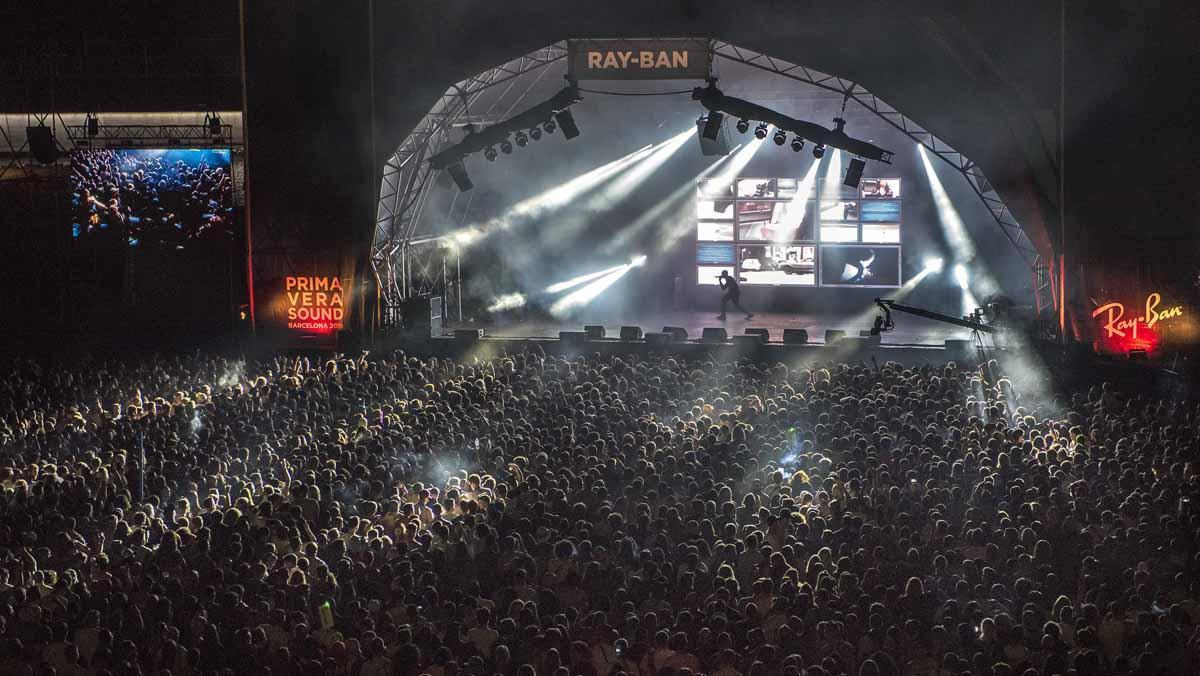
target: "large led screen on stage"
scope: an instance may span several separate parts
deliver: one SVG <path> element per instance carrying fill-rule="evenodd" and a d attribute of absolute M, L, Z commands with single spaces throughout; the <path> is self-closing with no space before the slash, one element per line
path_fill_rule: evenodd
<path fill-rule="evenodd" d="M 899 178 L 864 178 L 859 188 L 845 186 L 837 179 L 803 180 L 791 177 L 743 177 L 735 179 L 704 179 L 697 184 L 696 221 L 698 284 L 709 285 L 716 265 L 730 265 L 746 286 L 828 286 L 895 287 L 900 285 L 901 206 Z M 726 263 L 729 250 L 736 251 L 736 262 Z"/>
<path fill-rule="evenodd" d="M 901 286 L 900 248 L 894 246 L 841 245 L 822 245 L 820 253 L 821 262 L 820 285 L 827 287 L 877 287 L 892 288 Z"/>
<path fill-rule="evenodd" d="M 197 243 L 233 235 L 233 184 L 230 149 L 78 149 L 71 154 L 71 234 L 77 238 L 107 237 L 121 240 L 132 246 L 162 246 L 182 249 Z"/>
<path fill-rule="evenodd" d="M 816 245 L 746 245 L 739 248 L 738 265 L 739 274 L 746 284 L 781 286 L 814 286 L 816 282 Z"/>

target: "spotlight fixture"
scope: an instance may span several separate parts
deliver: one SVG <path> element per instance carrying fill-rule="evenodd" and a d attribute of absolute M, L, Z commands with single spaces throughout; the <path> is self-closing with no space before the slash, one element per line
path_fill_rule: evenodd
<path fill-rule="evenodd" d="M 500 143 L 500 150 L 505 154 L 511 154 L 513 149 L 512 143 L 506 139 Z"/>
<path fill-rule="evenodd" d="M 542 135 L 542 131 L 540 127 L 535 126 L 529 130 L 529 136 L 535 141 L 540 140 Z"/>
<path fill-rule="evenodd" d="M 494 146 L 488 146 L 484 151 L 484 157 L 490 162 L 494 162 L 497 158 L 497 153 Z"/>
<path fill-rule="evenodd" d="M 773 137 L 774 143 L 778 146 L 783 146 L 786 141 L 786 134 L 783 130 L 777 129 Z"/>
<path fill-rule="evenodd" d="M 814 158 L 819 159 L 823 157 L 825 153 L 825 145 L 817 145 L 813 147 L 812 152 Z"/>
<path fill-rule="evenodd" d="M 924 269 L 931 273 L 936 273 L 941 272 L 944 268 L 944 259 L 940 257 L 931 257 L 924 260 Z"/>
<path fill-rule="evenodd" d="M 765 123 L 760 123 L 756 128 L 754 134 L 756 138 L 760 140 L 764 139 L 767 135 L 768 128 Z"/>
<path fill-rule="evenodd" d="M 554 134 L 556 127 L 556 122 L 552 119 L 545 122 L 543 126 L 544 131 L 548 134 Z"/>
<path fill-rule="evenodd" d="M 791 149 L 795 152 L 800 152 L 803 148 L 803 140 L 798 136 L 793 138 L 791 145 Z"/>
<path fill-rule="evenodd" d="M 739 133 L 746 133 L 749 129 L 749 124 L 748 120 L 744 119 L 740 119 L 736 124 L 736 128 Z"/>
<path fill-rule="evenodd" d="M 515 136 L 515 141 L 518 146 L 523 148 L 527 146 L 529 139 L 525 132 L 518 132 Z"/>

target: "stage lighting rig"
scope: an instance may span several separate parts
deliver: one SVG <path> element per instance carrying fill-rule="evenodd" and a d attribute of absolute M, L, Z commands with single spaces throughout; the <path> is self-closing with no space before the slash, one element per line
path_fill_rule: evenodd
<path fill-rule="evenodd" d="M 691 96 L 710 111 L 728 114 L 739 118 L 739 132 L 743 121 L 755 120 L 760 123 L 756 131 L 756 138 L 765 138 L 767 125 L 772 125 L 777 129 L 792 133 L 819 146 L 841 149 L 855 156 L 890 164 L 894 156 L 893 152 L 880 148 L 869 142 L 850 137 L 844 131 L 845 119 L 835 117 L 835 127 L 830 129 L 814 123 L 793 118 L 773 110 L 746 100 L 726 95 L 711 82 L 707 86 L 694 88 Z"/>
<path fill-rule="evenodd" d="M 736 128 L 739 133 L 747 133 L 749 129 L 749 124 L 748 120 L 744 119 L 740 119 L 736 124 Z"/>
<path fill-rule="evenodd" d="M 820 159 L 824 156 L 825 152 L 825 145 L 817 145 L 813 147 L 812 152 L 815 159 Z"/>
<path fill-rule="evenodd" d="M 767 124 L 761 122 L 756 128 L 754 134 L 757 139 L 762 140 L 767 136 L 768 130 Z"/>
<path fill-rule="evenodd" d="M 537 126 L 533 126 L 529 131 L 529 136 L 533 139 L 531 140 L 537 141 L 541 139 L 542 133 L 541 128 Z"/>
<path fill-rule="evenodd" d="M 499 145 L 500 151 L 505 154 L 512 153 L 512 143 L 509 138 L 514 136 L 518 146 L 525 147 L 531 135 L 537 141 L 541 132 L 532 132 L 539 127 L 547 134 L 552 133 L 557 128 L 562 126 L 565 138 L 569 139 L 579 135 L 579 130 L 568 107 L 582 100 L 577 86 L 572 80 L 567 86 L 545 101 L 513 117 L 478 131 L 468 127 L 466 136 L 458 143 L 444 149 L 428 159 L 431 167 L 438 170 L 445 170 L 454 165 L 459 165 L 467 156 L 480 151 L 490 162 L 496 158 L 495 146 Z"/>
<path fill-rule="evenodd" d="M 786 141 L 786 132 L 780 129 L 777 129 L 773 137 L 774 143 L 779 146 L 783 146 Z"/>
<path fill-rule="evenodd" d="M 799 136 L 795 136 L 791 143 L 791 149 L 795 152 L 800 152 L 803 148 L 803 140 Z"/>

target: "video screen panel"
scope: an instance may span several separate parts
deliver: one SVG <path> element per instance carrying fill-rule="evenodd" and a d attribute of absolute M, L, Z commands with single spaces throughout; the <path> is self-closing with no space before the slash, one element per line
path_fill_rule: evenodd
<path fill-rule="evenodd" d="M 814 286 L 816 282 L 816 246 L 802 244 L 768 245 L 749 245 L 739 247 L 739 262 L 738 273 L 744 284 L 753 285 L 794 286 Z"/>
<path fill-rule="evenodd" d="M 725 265 L 732 266 L 736 263 L 734 244 L 726 244 L 698 243 L 697 248 L 697 256 L 696 263 L 702 265 Z"/>
<path fill-rule="evenodd" d="M 820 254 L 821 264 L 821 285 L 826 286 L 895 288 L 901 286 L 900 247 L 892 246 L 846 245 L 822 245 Z"/>
<path fill-rule="evenodd" d="M 798 179 L 778 178 L 765 178 L 761 179 L 739 179 L 737 193 L 738 198 L 761 199 L 794 199 L 797 195 L 799 183 Z"/>
<path fill-rule="evenodd" d="M 820 219 L 822 223 L 831 222 L 857 222 L 859 218 L 859 204 L 855 201 L 822 201 L 820 208 Z"/>
<path fill-rule="evenodd" d="M 734 213 L 734 203 L 732 199 L 718 200 L 700 199 L 697 204 L 697 218 L 701 220 L 723 220 L 732 221 Z"/>
<path fill-rule="evenodd" d="M 78 238 L 104 235 L 123 238 L 131 246 L 146 245 L 182 248 L 233 233 L 233 185 L 230 149 L 79 149 L 72 153 L 71 198 L 72 235 Z"/>
<path fill-rule="evenodd" d="M 732 273 L 732 266 L 697 266 L 697 284 L 704 285 L 719 286 L 718 278 L 723 270 L 728 271 Z"/>
<path fill-rule="evenodd" d="M 900 244 L 900 224 L 896 223 L 863 223 L 861 230 L 861 241 L 865 243 L 887 243 Z"/>
<path fill-rule="evenodd" d="M 704 179 L 698 182 L 698 191 L 701 199 L 727 199 L 732 200 L 734 196 L 734 182 L 730 179 Z"/>
<path fill-rule="evenodd" d="M 751 206 L 747 208 L 748 213 L 739 213 L 738 238 L 745 241 L 785 242 L 792 241 L 814 241 L 814 225 L 811 213 L 815 205 L 815 201 L 796 200 L 790 201 L 764 202 L 760 201 L 743 203 Z"/>
<path fill-rule="evenodd" d="M 699 221 L 697 225 L 697 239 L 703 241 L 733 241 L 734 225 L 732 220 L 727 221 Z"/>
<path fill-rule="evenodd" d="M 859 241 L 859 227 L 857 223 L 847 224 L 826 224 L 821 224 L 821 242 L 851 243 Z"/>
<path fill-rule="evenodd" d="M 864 222 L 899 222 L 901 217 L 901 202 L 897 200 L 890 201 L 864 201 L 860 203 L 861 219 Z"/>
<path fill-rule="evenodd" d="M 896 199 L 901 198 L 900 179 L 896 178 L 862 178 L 859 187 L 860 193 L 860 197 L 866 199 Z"/>

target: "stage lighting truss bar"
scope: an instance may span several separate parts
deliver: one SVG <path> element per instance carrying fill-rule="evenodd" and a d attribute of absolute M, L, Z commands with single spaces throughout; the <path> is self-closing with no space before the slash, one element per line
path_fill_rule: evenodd
<path fill-rule="evenodd" d="M 449 133 L 462 123 L 477 116 L 481 120 L 493 118 L 492 110 L 481 113 L 470 110 L 488 90 L 505 84 L 509 86 L 491 107 L 499 104 L 518 82 L 520 77 L 564 60 L 567 53 L 565 41 L 548 46 L 456 83 L 440 96 L 432 108 L 385 164 L 381 184 L 371 263 L 381 284 L 385 298 L 394 301 L 410 298 L 426 283 L 420 278 L 430 268 L 421 265 L 395 264 L 413 235 L 428 193 L 440 171 L 432 169 L 425 160 L 453 141 Z M 531 87 L 546 73 L 544 69 Z M 416 279 L 410 278 L 410 271 L 418 274 Z M 523 93 L 510 110 L 525 97 Z"/>
<path fill-rule="evenodd" d="M 1033 243 L 976 164 L 870 92 L 853 82 L 718 40 L 714 45 L 714 56 L 750 66 L 833 92 L 854 101 L 954 168 L 965 177 L 972 189 L 987 208 L 998 226 L 1025 263 L 1032 268 L 1038 254 Z"/>
<path fill-rule="evenodd" d="M 131 146 L 146 147 L 168 147 L 164 144 L 197 147 L 213 145 L 216 139 L 219 146 L 240 146 L 240 142 L 235 143 L 233 136 L 233 126 L 229 124 L 221 124 L 221 135 L 213 136 L 209 125 L 100 125 L 98 136 L 88 137 L 86 125 L 66 125 L 67 137 L 78 146 L 80 141 L 90 142 L 91 147 Z"/>

